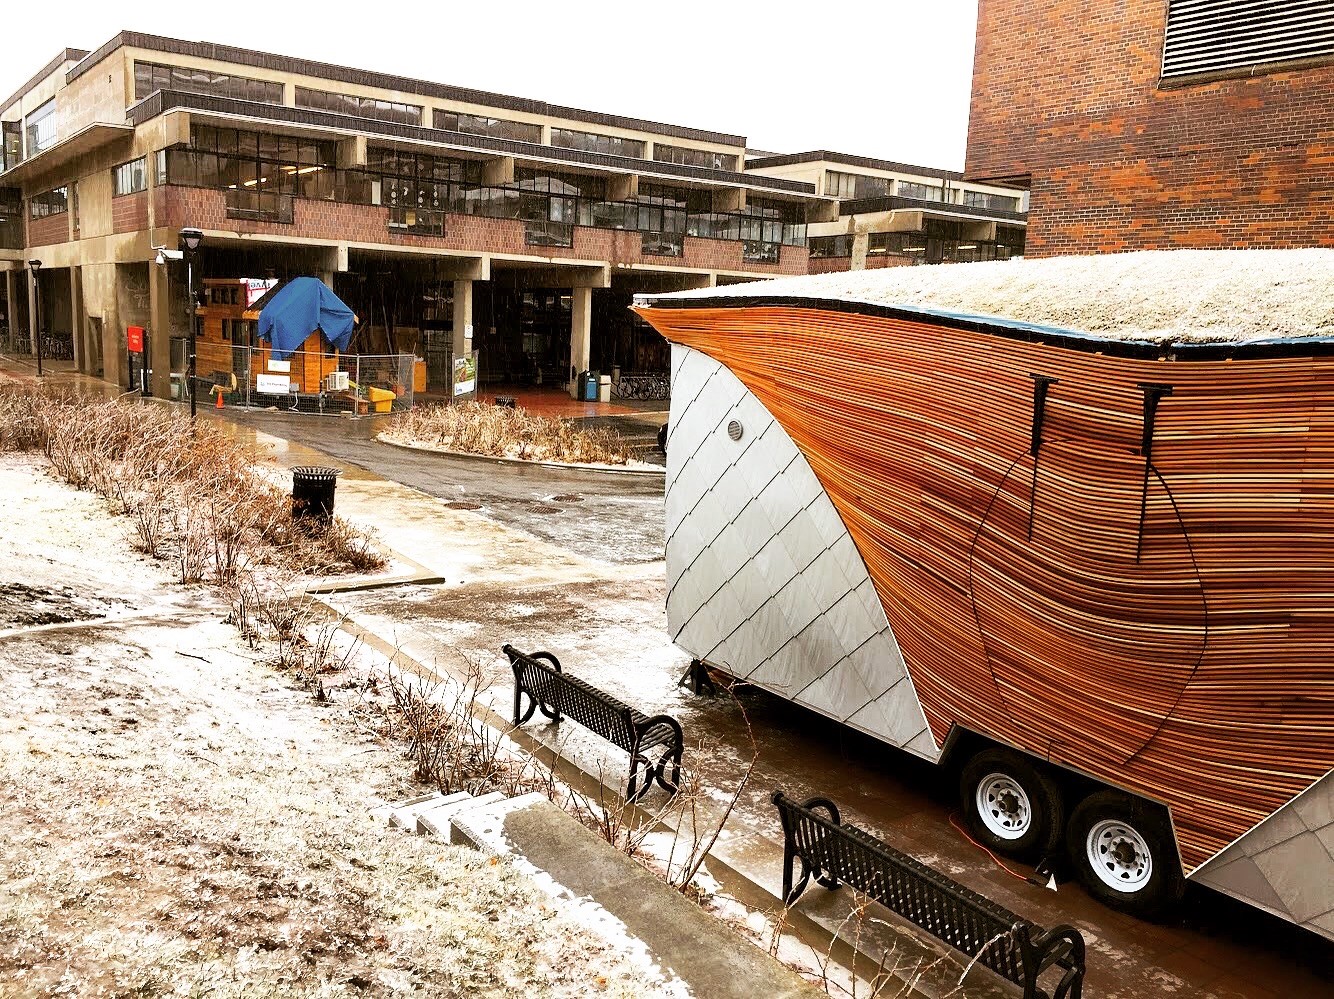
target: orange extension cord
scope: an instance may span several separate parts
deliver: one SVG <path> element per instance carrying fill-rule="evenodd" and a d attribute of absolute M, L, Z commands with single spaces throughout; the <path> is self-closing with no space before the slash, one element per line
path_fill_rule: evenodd
<path fill-rule="evenodd" d="M 987 854 L 1003 871 L 1020 880 L 1038 887 L 1043 887 L 1056 890 L 1054 879 L 1049 876 L 1047 880 L 1043 879 L 1037 869 L 1032 876 L 1026 876 L 1012 869 L 1002 861 L 988 848 L 974 839 L 963 826 L 956 821 L 956 813 L 952 812 L 948 817 L 950 824 L 973 845 Z"/>

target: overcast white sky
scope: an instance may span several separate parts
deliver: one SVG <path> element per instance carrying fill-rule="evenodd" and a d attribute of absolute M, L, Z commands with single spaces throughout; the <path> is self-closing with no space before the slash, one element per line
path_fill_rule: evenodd
<path fill-rule="evenodd" d="M 412 0 L 247 3 L 230 1 L 121 4 L 68 0 L 52 6 L 29 1 L 5 6 L 6 59 L 0 63 L 0 100 L 12 93 L 65 46 L 94 50 L 121 29 L 218 42 L 542 100 L 557 104 L 746 135 L 752 147 L 785 152 L 822 148 L 952 169 L 963 165 L 976 19 L 976 0 L 843 0 L 837 4 L 682 0 L 567 3 L 487 0 L 419 2 Z"/>

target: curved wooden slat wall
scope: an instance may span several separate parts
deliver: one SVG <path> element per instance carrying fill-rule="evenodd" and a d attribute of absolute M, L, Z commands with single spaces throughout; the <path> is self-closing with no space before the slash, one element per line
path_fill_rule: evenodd
<path fill-rule="evenodd" d="M 938 743 L 958 723 L 1170 805 L 1188 873 L 1326 773 L 1334 756 L 1334 358 L 1293 356 L 1251 360 L 1169 361 L 1110 356 L 884 316 L 796 306 L 644 308 L 639 313 L 670 340 L 704 351 L 733 370 L 794 438 L 840 512 L 871 573 Z M 1147 488 L 1141 447 L 1144 382 L 1174 387 L 1158 405 Z M 1035 373 L 1060 379 L 1050 386 L 1035 477 L 1030 449 Z"/>

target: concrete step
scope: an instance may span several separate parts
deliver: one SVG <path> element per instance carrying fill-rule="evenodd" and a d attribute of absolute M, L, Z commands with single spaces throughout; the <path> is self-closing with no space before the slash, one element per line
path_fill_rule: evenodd
<path fill-rule="evenodd" d="M 503 799 L 503 794 L 494 791 L 478 796 L 469 795 L 449 802 L 438 803 L 421 814 L 415 826 L 415 831 L 423 835 L 435 835 L 449 843 L 454 843 L 454 823 L 457 816 L 474 808 L 488 805 Z"/>
<path fill-rule="evenodd" d="M 444 797 L 438 792 L 424 794 L 374 810 L 373 813 L 377 818 L 384 817 L 391 827 L 410 829 L 415 828 L 417 812 Z"/>
<path fill-rule="evenodd" d="M 506 816 L 512 812 L 525 809 L 548 800 L 546 794 L 539 792 L 530 792 L 511 798 L 505 798 L 485 803 L 479 797 L 477 805 L 455 813 L 451 819 L 451 830 L 450 843 L 470 846 L 483 852 L 498 855 L 502 852 L 493 845 L 504 841 L 504 821 Z"/>
<path fill-rule="evenodd" d="M 447 794 L 420 807 L 417 812 L 415 824 L 408 828 L 419 835 L 428 835 L 435 831 L 428 818 L 443 808 L 459 805 L 473 800 L 473 796 L 464 790 Z"/>

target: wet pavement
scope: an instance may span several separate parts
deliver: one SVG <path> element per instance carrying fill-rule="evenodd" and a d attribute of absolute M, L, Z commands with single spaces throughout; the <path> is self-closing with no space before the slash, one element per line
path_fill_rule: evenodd
<path fill-rule="evenodd" d="M 470 510 L 592 559 L 617 564 L 645 563 L 663 559 L 663 476 L 521 465 L 419 451 L 383 443 L 375 439 L 385 419 L 352 419 L 233 409 L 208 414 L 240 427 L 320 450 L 345 469 L 350 465 L 440 498 L 455 509 Z"/>

